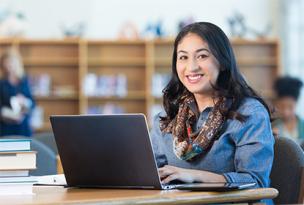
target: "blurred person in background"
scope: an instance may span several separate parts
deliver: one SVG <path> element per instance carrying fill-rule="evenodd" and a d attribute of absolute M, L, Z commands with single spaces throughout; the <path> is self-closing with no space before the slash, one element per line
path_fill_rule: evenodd
<path fill-rule="evenodd" d="M 274 88 L 276 96 L 277 97 L 275 103 L 278 115 L 278 119 L 274 121 L 273 126 L 274 132 L 276 132 L 279 136 L 288 137 L 293 139 L 299 143 L 303 145 L 304 137 L 304 121 L 297 116 L 296 111 L 296 107 L 297 103 L 300 93 L 301 88 L 303 84 L 299 79 L 287 76 L 285 77 L 281 77 L 276 80 L 274 84 Z"/>
<path fill-rule="evenodd" d="M 32 131 L 30 125 L 30 115 L 35 105 L 35 102 L 32 96 L 29 85 L 28 80 L 25 74 L 23 65 L 21 57 L 19 53 L 14 49 L 10 49 L 3 53 L 0 59 L 0 69 L 1 73 L 0 84 L 0 136 L 8 136 L 12 135 L 27 136 L 32 136 Z"/>

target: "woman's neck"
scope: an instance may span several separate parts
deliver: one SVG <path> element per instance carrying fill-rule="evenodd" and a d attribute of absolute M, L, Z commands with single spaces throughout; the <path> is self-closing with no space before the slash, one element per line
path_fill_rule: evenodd
<path fill-rule="evenodd" d="M 17 85 L 19 82 L 19 78 L 17 76 L 13 75 L 9 75 L 7 79 L 8 79 L 9 83 L 13 85 Z"/>
<path fill-rule="evenodd" d="M 195 99 L 199 110 L 199 112 L 201 112 L 208 107 L 213 107 L 214 105 L 214 98 L 210 95 L 204 95 L 198 94 L 194 94 Z"/>

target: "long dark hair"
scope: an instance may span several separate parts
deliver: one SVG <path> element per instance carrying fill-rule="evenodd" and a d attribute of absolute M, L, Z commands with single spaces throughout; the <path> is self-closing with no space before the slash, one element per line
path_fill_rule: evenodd
<path fill-rule="evenodd" d="M 163 91 L 163 103 L 167 116 L 160 118 L 164 123 L 168 123 L 173 119 L 174 119 L 178 111 L 179 105 L 181 101 L 181 97 L 186 91 L 185 87 L 178 78 L 176 67 L 177 55 L 177 48 L 180 42 L 187 34 L 192 33 L 197 35 L 207 42 L 210 50 L 220 64 L 220 71 L 216 83 L 213 87 L 215 91 L 213 94 L 221 99 L 226 98 L 231 100 L 231 104 L 228 109 L 227 106 L 222 107 L 220 111 L 225 117 L 227 119 L 236 119 L 242 122 L 246 120 L 246 116 L 236 112 L 243 100 L 247 97 L 251 97 L 256 99 L 264 105 L 271 117 L 269 108 L 263 99 L 248 85 L 238 69 L 233 50 L 229 40 L 223 31 L 217 26 L 211 23 L 205 22 L 197 22 L 184 27 L 177 36 L 174 43 L 174 48 L 172 62 L 172 75 L 168 84 Z"/>

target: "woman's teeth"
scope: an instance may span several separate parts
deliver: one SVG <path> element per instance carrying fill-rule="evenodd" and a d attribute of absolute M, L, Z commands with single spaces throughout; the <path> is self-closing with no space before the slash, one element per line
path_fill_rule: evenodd
<path fill-rule="evenodd" d="M 190 76 L 189 74 L 188 78 L 191 80 L 196 80 L 202 77 L 202 75 L 192 75 Z"/>
<path fill-rule="evenodd" d="M 197 74 L 193 75 L 188 75 L 186 76 L 188 80 L 189 83 L 194 84 L 200 82 L 201 78 L 205 75 L 201 74 Z"/>

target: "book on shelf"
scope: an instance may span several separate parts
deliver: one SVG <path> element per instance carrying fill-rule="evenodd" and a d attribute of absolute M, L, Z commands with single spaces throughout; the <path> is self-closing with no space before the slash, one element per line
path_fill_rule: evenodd
<path fill-rule="evenodd" d="M 126 75 L 122 74 L 114 75 L 99 75 L 92 73 L 90 73 L 86 75 L 86 76 L 83 83 L 83 91 L 86 96 L 93 97 L 109 97 L 113 96 L 118 97 L 123 97 L 127 96 L 128 92 L 127 89 L 128 85 L 128 81 Z"/>
<path fill-rule="evenodd" d="M 77 95 L 77 91 L 74 85 L 59 85 L 61 86 L 56 85 L 58 86 L 54 86 L 53 93 L 51 93 L 55 96 L 64 97 L 72 97 Z"/>
<path fill-rule="evenodd" d="M 32 112 L 32 114 L 30 120 L 30 124 L 33 129 L 38 129 L 43 127 L 44 123 L 44 110 L 42 106 L 36 105 Z"/>
<path fill-rule="evenodd" d="M 170 79 L 170 74 L 164 73 L 166 74 L 160 73 L 154 73 L 152 77 L 152 95 L 155 97 L 162 97 L 162 91 L 168 83 Z"/>
<path fill-rule="evenodd" d="M 0 152 L 0 170 L 17 170 L 32 169 L 36 169 L 36 152 L 34 151 L 21 151 L 17 152 Z"/>
<path fill-rule="evenodd" d="M 103 105 L 89 106 L 87 110 L 87 114 L 118 114 L 125 113 L 125 112 L 124 108 L 118 105 L 116 105 L 111 103 L 107 103 Z"/>
<path fill-rule="evenodd" d="M 33 93 L 34 96 L 50 96 L 51 92 L 51 78 L 49 74 L 45 73 L 43 74 L 37 75 L 33 75 L 29 76 L 30 83 L 31 89 Z"/>
<path fill-rule="evenodd" d="M 4 139 L 0 139 L 0 152 L 15 151 L 29 151 L 30 149 L 31 139 L 17 138 L 2 138 Z"/>

